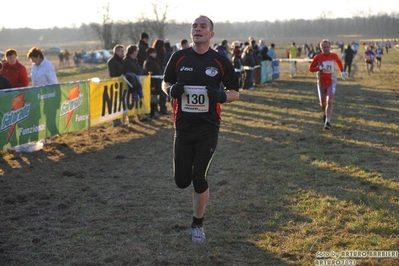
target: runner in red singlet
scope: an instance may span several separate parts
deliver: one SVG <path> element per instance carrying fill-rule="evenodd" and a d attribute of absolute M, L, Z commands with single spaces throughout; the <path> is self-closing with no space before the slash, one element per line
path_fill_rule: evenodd
<path fill-rule="evenodd" d="M 323 52 L 316 55 L 313 60 L 309 66 L 309 72 L 317 72 L 317 84 L 319 99 L 320 104 L 323 111 L 324 117 L 324 129 L 330 129 L 331 125 L 330 124 L 333 108 L 333 102 L 334 96 L 336 89 L 337 80 L 336 76 L 335 65 L 340 69 L 342 79 L 345 79 L 347 76 L 346 72 L 344 71 L 342 62 L 338 55 L 330 52 L 331 44 L 327 39 L 323 39 L 320 44 L 320 46 Z"/>

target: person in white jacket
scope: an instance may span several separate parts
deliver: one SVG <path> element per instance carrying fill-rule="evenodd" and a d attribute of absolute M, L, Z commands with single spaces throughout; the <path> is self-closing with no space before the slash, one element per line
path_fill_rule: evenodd
<path fill-rule="evenodd" d="M 33 64 L 32 65 L 31 74 L 31 78 L 32 86 L 42 86 L 54 84 L 58 84 L 58 81 L 54 67 L 50 61 L 45 58 L 43 53 L 40 48 L 36 47 L 32 47 L 28 52 L 27 57 Z"/>

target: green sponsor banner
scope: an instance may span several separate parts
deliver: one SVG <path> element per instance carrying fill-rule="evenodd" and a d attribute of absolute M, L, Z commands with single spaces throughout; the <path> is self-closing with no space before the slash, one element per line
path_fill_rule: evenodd
<path fill-rule="evenodd" d="M 90 120 L 89 113 L 89 87 L 87 82 L 75 82 L 77 83 L 58 84 L 40 87 L 32 87 L 21 89 L 4 90 L 0 92 L 0 115 L 1 119 L 0 138 L 0 144 L 3 150 L 26 143 L 33 142 L 59 134 L 81 130 L 89 127 Z"/>
<path fill-rule="evenodd" d="M 25 88 L 26 89 L 8 90 L 0 93 L 0 115 L 1 119 L 0 136 L 0 144 L 3 149 L 30 142 L 39 140 L 59 133 L 57 126 L 57 119 L 59 111 L 60 93 L 60 85 L 50 85 L 52 86 Z"/>
<path fill-rule="evenodd" d="M 90 122 L 89 95 L 89 87 L 88 82 L 79 82 L 77 83 L 73 83 L 61 84 L 61 97 L 59 117 L 59 132 L 60 134 L 77 131 L 90 127 Z"/>

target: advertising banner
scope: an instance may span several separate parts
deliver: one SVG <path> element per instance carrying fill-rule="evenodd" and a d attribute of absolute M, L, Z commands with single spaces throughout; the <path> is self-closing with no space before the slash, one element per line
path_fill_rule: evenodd
<path fill-rule="evenodd" d="M 90 123 L 92 127 L 106 122 L 110 122 L 115 119 L 121 118 L 124 116 L 138 114 L 146 114 L 150 113 L 150 101 L 151 95 L 150 82 L 151 80 L 149 76 L 139 76 L 144 98 L 137 97 L 134 90 L 129 90 L 129 87 L 125 80 L 121 77 L 115 78 L 97 82 L 89 81 L 90 91 Z"/>

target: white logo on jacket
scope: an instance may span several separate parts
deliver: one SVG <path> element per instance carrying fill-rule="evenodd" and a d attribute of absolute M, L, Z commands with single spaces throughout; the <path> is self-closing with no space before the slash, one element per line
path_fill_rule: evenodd
<path fill-rule="evenodd" d="M 188 72 L 192 72 L 193 70 L 193 68 L 183 66 L 180 68 L 180 72 L 187 71 Z"/>
<path fill-rule="evenodd" d="M 213 77 L 217 75 L 218 73 L 218 72 L 217 68 L 212 67 L 208 67 L 207 69 L 206 67 L 205 74 L 208 76 Z"/>

